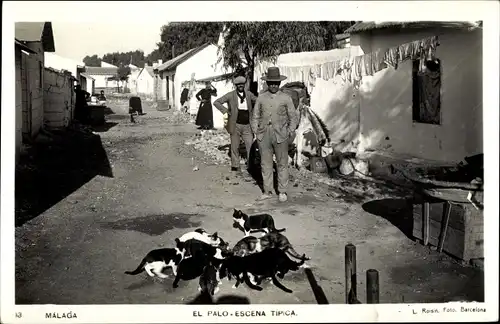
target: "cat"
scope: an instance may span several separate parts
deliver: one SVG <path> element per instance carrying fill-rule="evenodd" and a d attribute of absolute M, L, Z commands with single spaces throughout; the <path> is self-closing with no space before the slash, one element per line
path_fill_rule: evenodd
<path fill-rule="evenodd" d="M 273 218 L 271 215 L 263 213 L 263 214 L 250 215 L 250 216 L 244 213 L 240 210 L 234 209 L 233 216 L 233 227 L 238 228 L 244 232 L 245 236 L 249 236 L 251 232 L 256 232 L 263 231 L 267 233 L 272 232 L 282 232 L 286 230 L 286 228 L 276 229 Z"/>
<path fill-rule="evenodd" d="M 218 237 L 218 233 L 216 232 L 212 234 L 207 233 L 204 229 L 200 228 L 199 228 L 194 231 L 190 232 L 184 234 L 179 238 L 181 242 L 186 242 L 187 240 L 194 239 L 198 240 L 211 245 L 214 246 L 219 246 L 223 241 Z"/>
<path fill-rule="evenodd" d="M 220 274 L 221 278 L 228 277 L 229 281 L 234 275 L 236 282 L 233 288 L 237 288 L 242 281 L 242 276 L 244 281 L 250 288 L 261 291 L 262 287 L 256 285 L 251 282 L 247 273 L 250 273 L 257 278 L 257 283 L 261 282 L 263 278 L 270 277 L 276 286 L 286 292 L 291 293 L 292 291 L 284 286 L 277 280 L 276 275 L 283 278 L 286 273 L 291 270 L 297 271 L 304 262 L 304 259 L 300 263 L 290 260 L 282 249 L 274 248 L 270 248 L 260 252 L 241 257 L 233 255 L 225 259 L 222 263 Z"/>
<path fill-rule="evenodd" d="M 260 242 L 260 240 L 254 236 L 246 236 L 236 243 L 234 247 L 232 249 L 232 253 L 237 256 L 243 257 L 244 256 L 252 253 L 259 252 L 262 250 Z"/>
<path fill-rule="evenodd" d="M 125 274 L 136 275 L 145 271 L 152 277 L 157 276 L 163 279 L 169 276 L 163 273 L 164 268 L 171 267 L 174 275 L 177 275 L 177 269 L 184 257 L 186 251 L 184 242 L 182 242 L 178 239 L 176 239 L 176 248 L 168 248 L 156 249 L 149 252 L 134 271 L 125 271 Z"/>
<path fill-rule="evenodd" d="M 290 242 L 286 236 L 280 233 L 275 232 L 271 232 L 259 238 L 258 244 L 261 250 L 269 248 L 278 248 L 282 250 L 291 256 L 297 259 L 302 260 L 302 259 L 307 260 L 311 259 L 304 256 L 306 255 L 301 255 L 297 253 Z"/>
<path fill-rule="evenodd" d="M 244 256 L 252 253 L 259 252 L 265 249 L 270 248 L 278 248 L 282 250 L 288 254 L 292 257 L 296 259 L 303 260 L 311 260 L 304 255 L 299 255 L 295 250 L 287 238 L 287 237 L 280 233 L 275 232 L 271 232 L 257 239 L 255 236 L 247 236 L 243 238 L 233 247 L 232 251 L 234 255 L 239 256 Z"/>
<path fill-rule="evenodd" d="M 217 277 L 217 268 L 210 261 L 204 268 L 199 280 L 199 285 L 198 290 L 203 294 L 208 294 L 212 296 L 216 294 L 219 290 L 219 281 Z"/>
<path fill-rule="evenodd" d="M 180 263 L 177 269 L 177 273 L 172 286 L 176 289 L 180 280 L 192 280 L 202 275 L 205 267 L 210 263 L 216 268 L 216 280 L 219 284 L 221 281 L 219 275 L 219 269 L 225 257 L 223 251 L 219 248 L 194 239 L 191 239 L 183 243 L 185 244 L 186 253 L 189 252 L 190 256 L 189 258 L 184 258 Z"/>

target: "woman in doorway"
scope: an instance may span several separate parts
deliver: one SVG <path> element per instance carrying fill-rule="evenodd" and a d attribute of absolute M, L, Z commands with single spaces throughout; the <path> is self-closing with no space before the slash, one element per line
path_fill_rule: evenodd
<path fill-rule="evenodd" d="M 196 125 L 200 127 L 197 129 L 213 129 L 214 124 L 213 119 L 213 113 L 211 99 L 212 96 L 217 96 L 217 90 L 212 86 L 210 82 L 206 82 L 206 88 L 201 90 L 196 94 L 196 99 L 201 102 L 199 108 L 196 120 Z"/>

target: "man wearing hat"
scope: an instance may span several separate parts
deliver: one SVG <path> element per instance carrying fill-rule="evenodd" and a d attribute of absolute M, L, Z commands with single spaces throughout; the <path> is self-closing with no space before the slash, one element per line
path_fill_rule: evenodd
<path fill-rule="evenodd" d="M 273 153 L 276 157 L 278 182 L 279 201 L 284 202 L 288 199 L 286 191 L 288 186 L 288 143 L 295 138 L 295 133 L 298 123 L 298 118 L 291 97 L 279 90 L 281 82 L 286 79 L 286 76 L 281 75 L 278 67 L 269 67 L 267 73 L 262 79 L 267 83 L 267 91 L 259 95 L 255 104 L 251 119 L 251 126 L 255 134 L 259 144 L 261 155 L 261 163 L 264 191 L 262 199 L 272 198 L 273 178 Z"/>
<path fill-rule="evenodd" d="M 228 93 L 214 101 L 214 106 L 224 114 L 228 114 L 228 120 L 225 126 L 226 129 L 230 135 L 231 141 L 231 171 L 240 171 L 240 158 L 239 149 L 241 138 L 244 141 L 247 153 L 247 160 L 248 162 L 249 154 L 253 140 L 253 134 L 250 123 L 250 117 L 252 113 L 256 98 L 251 92 L 245 89 L 246 78 L 242 76 L 239 76 L 234 79 L 234 84 L 236 89 Z M 227 103 L 227 108 L 223 106 Z"/>

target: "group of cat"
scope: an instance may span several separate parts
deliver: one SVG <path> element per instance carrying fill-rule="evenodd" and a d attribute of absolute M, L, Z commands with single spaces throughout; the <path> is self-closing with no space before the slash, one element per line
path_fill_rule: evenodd
<path fill-rule="evenodd" d="M 199 285 L 198 290 L 203 294 L 215 295 L 219 290 L 219 285 L 226 276 L 229 281 L 234 277 L 236 282 L 233 288 L 237 288 L 244 281 L 250 288 L 261 291 L 263 288 L 259 286 L 264 278 L 269 278 L 279 288 L 289 293 L 293 292 L 281 284 L 276 277 L 283 279 L 285 274 L 290 271 L 297 271 L 308 259 L 304 253 L 301 257 L 294 249 L 287 238 L 282 233 L 285 229 L 275 229 L 273 216 L 267 214 L 247 215 L 240 210 L 234 209 L 233 216 L 233 227 L 241 229 L 245 235 L 232 249 L 216 232 L 211 234 L 201 228 L 185 234 L 175 240 L 176 248 L 168 248 L 156 249 L 149 252 L 134 271 L 126 271 L 125 274 L 136 275 L 145 271 L 150 277 L 168 278 L 163 272 L 165 268 L 170 267 L 174 276 L 173 287 L 177 288 L 180 280 L 192 280 L 199 277 Z M 266 232 L 259 238 L 249 235 L 255 232 Z M 301 262 L 292 261 L 289 256 L 299 260 Z"/>

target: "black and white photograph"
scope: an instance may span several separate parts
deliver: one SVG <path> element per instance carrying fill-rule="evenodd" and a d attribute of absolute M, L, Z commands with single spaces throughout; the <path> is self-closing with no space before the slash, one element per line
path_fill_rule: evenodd
<path fill-rule="evenodd" d="M 347 312 L 359 321 L 396 320 L 405 321 L 454 321 L 463 318 L 481 322 L 498 318 L 498 198 L 498 159 L 498 83 L 498 11 L 497 2 L 441 3 L 439 8 L 457 8 L 431 15 L 409 3 L 387 4 L 348 2 L 214 2 L 40 2 L 28 4 L 12 1 L 8 5 L 10 19 L 3 22 L 2 95 L 2 317 L 7 323 L 68 321 L 134 323 L 158 321 L 149 311 L 133 310 L 137 305 L 157 306 L 164 322 L 330 321 L 326 314 L 348 322 Z M 390 304 L 397 307 L 378 317 L 363 304 Z M 90 307 L 94 305 L 122 307 L 101 318 Z M 353 306 L 360 308 L 313 309 L 304 305 Z M 43 306 L 36 314 L 29 311 L 35 306 Z M 160 308 L 188 304 L 189 308 Z M 406 4 L 410 13 L 398 12 Z"/>

